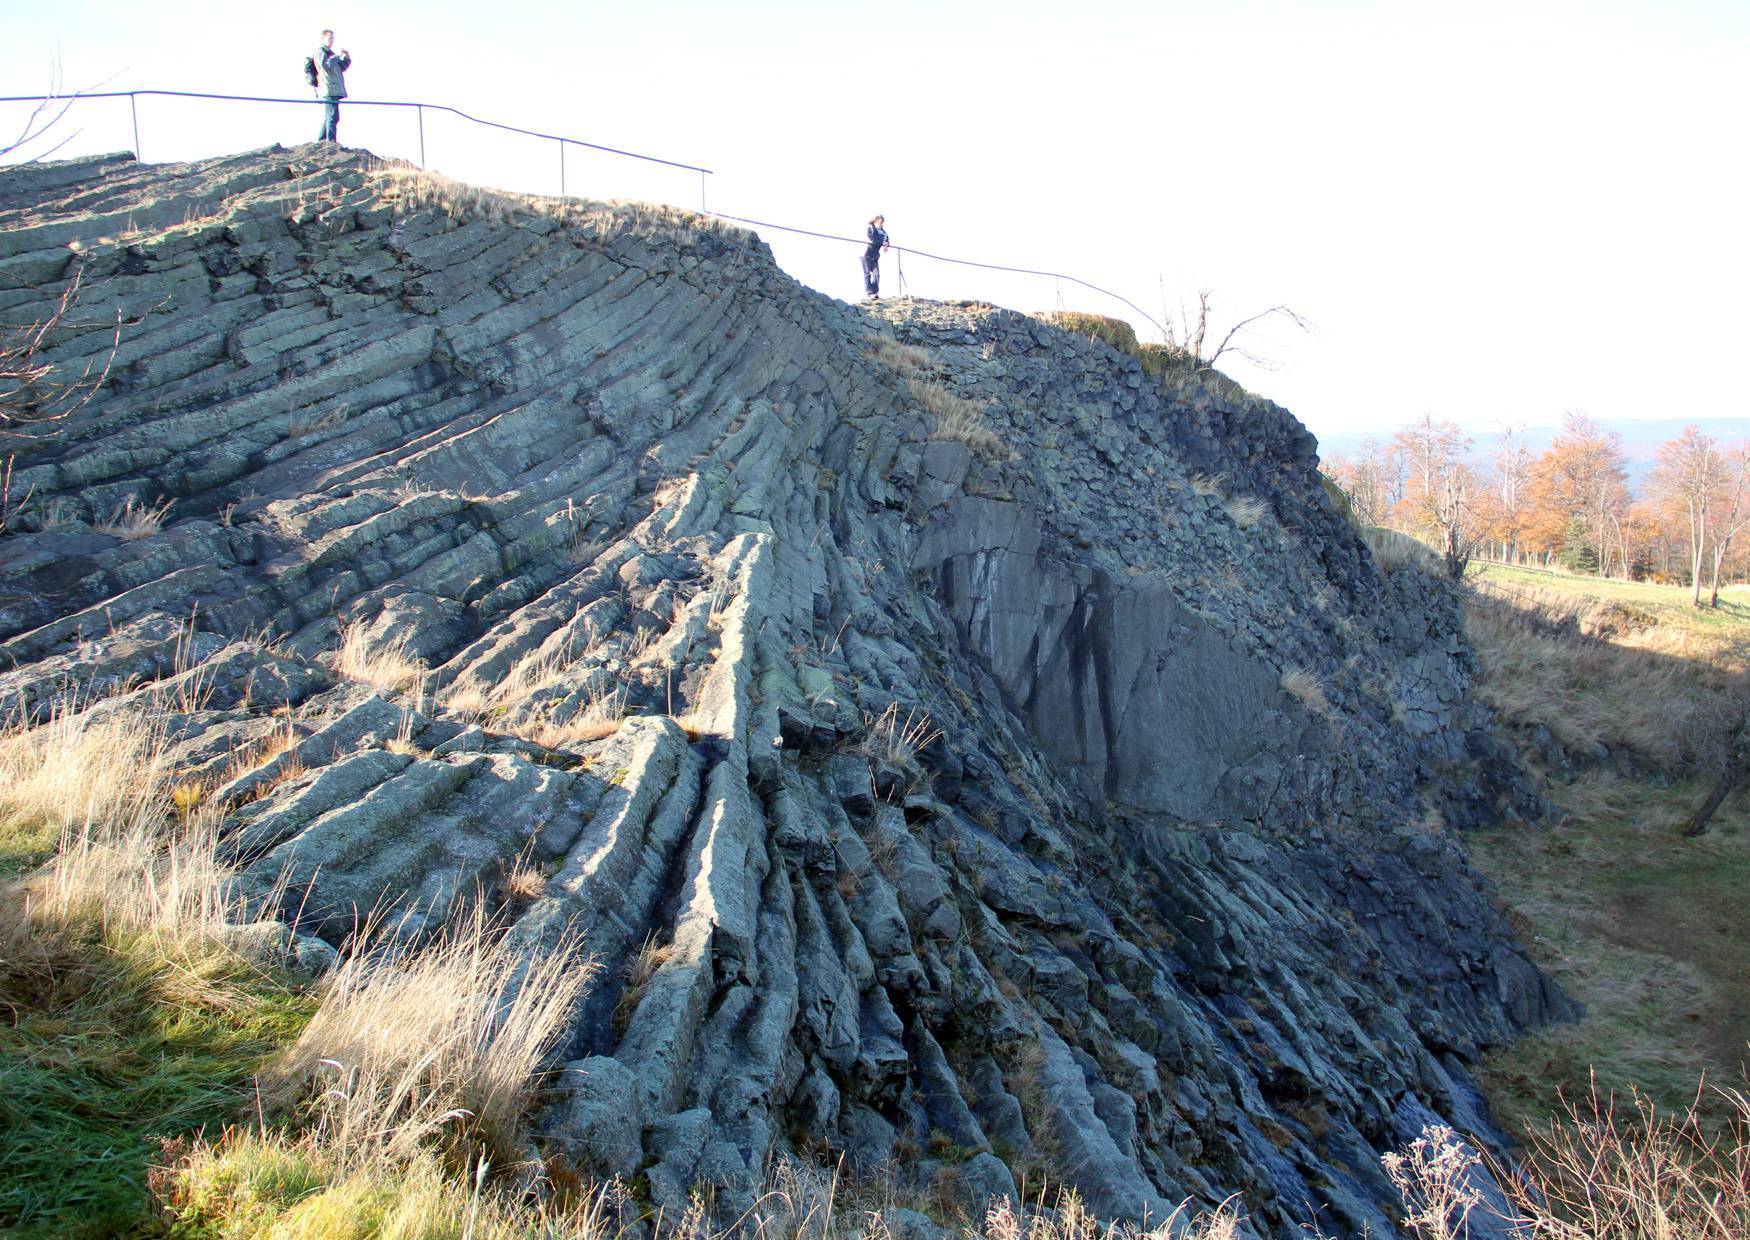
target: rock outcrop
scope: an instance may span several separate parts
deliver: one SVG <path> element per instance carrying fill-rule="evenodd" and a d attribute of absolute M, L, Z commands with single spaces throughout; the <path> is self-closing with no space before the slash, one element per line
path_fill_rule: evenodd
<path fill-rule="evenodd" d="M 1312 439 L 1289 414 L 1212 374 L 1145 375 L 1134 359 L 1033 318 L 979 304 L 836 304 L 789 280 L 755 235 L 659 208 L 496 198 L 349 153 L 313 147 L 156 168 L 113 157 L 9 170 L 0 184 L 0 318 L 36 318 L 77 270 L 83 299 L 46 354 L 71 374 L 121 340 L 98 397 L 14 455 L 12 527 L 0 543 L 0 702 L 30 712 L 66 692 L 154 694 L 177 705 L 178 762 L 230 809 L 228 839 L 257 898 L 285 873 L 298 931 L 339 944 L 361 911 L 395 900 L 420 930 L 482 891 L 529 950 L 579 931 L 603 969 L 566 1045 L 567 1093 L 539 1119 L 540 1141 L 594 1173 L 638 1176 L 668 1206 L 702 1180 L 745 1195 L 773 1153 L 807 1148 L 897 1166 L 972 1210 L 1025 1179 L 1075 1183 L 1100 1214 L 1134 1218 L 1238 1195 L 1260 1234 L 1391 1232 L 1379 1155 L 1439 1116 L 1488 1140 L 1493 1128 L 1465 1071 L 1481 1050 L 1568 1010 L 1516 943 L 1465 860 L 1456 829 L 1536 810 L 1513 756 L 1466 693 L 1473 670 L 1452 591 L 1410 567 L 1384 572 L 1321 490 Z M 169 501 L 161 529 L 125 519 Z"/>

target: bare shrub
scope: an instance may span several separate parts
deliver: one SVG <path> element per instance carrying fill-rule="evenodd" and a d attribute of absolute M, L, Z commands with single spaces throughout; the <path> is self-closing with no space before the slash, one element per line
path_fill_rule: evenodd
<path fill-rule="evenodd" d="M 1272 365 L 1268 359 L 1241 346 L 1241 341 L 1260 324 L 1272 319 L 1280 319 L 1302 332 L 1312 331 L 1312 325 L 1287 305 L 1277 305 L 1235 320 L 1211 347 L 1213 299 L 1212 290 L 1201 289 L 1196 292 L 1194 308 L 1181 303 L 1178 314 L 1165 316 L 1165 341 L 1157 356 L 1168 365 L 1188 364 L 1200 372 L 1210 371 L 1229 352 L 1261 368 Z"/>
<path fill-rule="evenodd" d="M 76 375 L 42 358 L 52 336 L 73 324 L 70 317 L 82 293 L 83 269 L 79 267 L 58 294 L 44 294 L 52 299 L 49 312 L 29 323 L 0 323 L 0 436 L 26 439 L 51 433 L 56 425 L 88 405 L 107 379 L 120 340 L 121 320 L 118 311 L 109 348 L 101 359 L 86 360 Z"/>
<path fill-rule="evenodd" d="M 1430 1126 L 1403 1151 L 1385 1153 L 1381 1162 L 1405 1205 L 1404 1224 L 1421 1240 L 1457 1240 L 1467 1234 L 1467 1218 L 1483 1199 L 1475 1181 L 1481 1167 L 1481 1157 L 1457 1137 L 1450 1127 Z"/>
<path fill-rule="evenodd" d="M 1421 1240 L 1456 1240 L 1466 1234 L 1466 1218 L 1481 1206 L 1519 1235 L 1565 1240 L 1666 1237 L 1688 1240 L 1733 1240 L 1750 1234 L 1750 1100 L 1739 1090 L 1718 1091 L 1735 1113 L 1722 1131 L 1708 1127 L 1695 1103 L 1677 1114 L 1663 1113 L 1637 1091 L 1621 1109 L 1613 1095 L 1600 1095 L 1595 1082 L 1585 1098 L 1564 1104 L 1563 1114 L 1529 1135 L 1528 1147 L 1516 1167 L 1489 1162 L 1487 1168 L 1506 1193 L 1506 1210 L 1486 1205 L 1479 1187 L 1485 1161 L 1443 1126 L 1429 1128 L 1403 1152 L 1384 1155 L 1385 1170 L 1404 1201 L 1406 1226 Z"/>

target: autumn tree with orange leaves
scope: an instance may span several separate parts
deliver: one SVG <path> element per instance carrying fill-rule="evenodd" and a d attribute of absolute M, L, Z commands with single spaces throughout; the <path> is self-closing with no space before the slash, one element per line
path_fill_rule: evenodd
<path fill-rule="evenodd" d="M 1606 431 L 1584 412 L 1570 411 L 1550 448 L 1533 464 L 1529 476 L 1529 517 L 1525 534 L 1528 547 L 1563 556 L 1571 565 L 1591 559 L 1600 575 L 1609 575 L 1613 567 L 1626 564 L 1622 522 L 1633 500 L 1627 486 L 1627 469 L 1619 434 Z"/>

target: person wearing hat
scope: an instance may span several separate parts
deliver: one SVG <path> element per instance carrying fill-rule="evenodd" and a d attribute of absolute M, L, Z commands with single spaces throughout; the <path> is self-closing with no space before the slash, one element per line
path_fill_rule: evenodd
<path fill-rule="evenodd" d="M 868 245 L 862 257 L 862 268 L 867 296 L 871 298 L 879 298 L 879 261 L 881 253 L 889 248 L 888 235 L 884 229 L 884 215 L 878 214 L 870 220 L 867 231 Z"/>

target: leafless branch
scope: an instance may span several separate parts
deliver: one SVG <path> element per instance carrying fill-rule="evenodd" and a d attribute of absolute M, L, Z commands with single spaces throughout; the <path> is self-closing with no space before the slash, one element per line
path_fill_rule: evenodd
<path fill-rule="evenodd" d="M 1234 346 L 1236 336 L 1261 321 L 1276 316 L 1284 317 L 1294 326 L 1302 331 L 1312 331 L 1312 325 L 1300 315 L 1285 305 L 1277 305 L 1243 318 L 1232 325 L 1214 350 L 1206 357 L 1202 358 L 1202 369 L 1212 368 L 1221 356 L 1230 350 L 1254 364 L 1267 364 L 1255 355 Z"/>
<path fill-rule="evenodd" d="M 1302 331 L 1312 332 L 1314 328 L 1310 322 L 1285 305 L 1278 305 L 1248 316 L 1232 324 L 1212 351 L 1205 349 L 1212 327 L 1213 295 L 1210 289 L 1199 289 L 1195 295 L 1195 306 L 1190 306 L 1181 298 L 1178 314 L 1164 313 L 1166 321 L 1165 344 L 1201 372 L 1211 370 L 1223 355 L 1230 353 L 1262 368 L 1269 368 L 1273 363 L 1260 354 L 1240 346 L 1239 342 L 1245 333 L 1266 319 L 1280 315 Z M 1163 308 L 1166 301 L 1163 282 Z"/>
<path fill-rule="evenodd" d="M 59 367 L 42 356 L 51 336 L 69 322 L 67 318 L 77 304 L 83 285 L 83 271 L 78 269 L 56 297 L 49 313 L 28 324 L 0 324 L 0 437 L 31 438 L 78 412 L 90 402 L 107 380 L 119 346 L 122 323 L 121 310 L 117 310 L 110 343 L 101 360 L 89 359 L 76 377 L 68 378 L 57 373 Z"/>
<path fill-rule="evenodd" d="M 48 90 L 26 117 L 14 139 L 0 148 L 0 162 L 58 128 L 76 101 L 86 92 L 82 90 L 65 92 L 59 57 L 51 58 Z M 50 157 L 83 132 L 75 129 L 63 135 L 51 147 L 26 156 L 21 154 L 15 163 L 24 164 L 33 163 Z"/>

